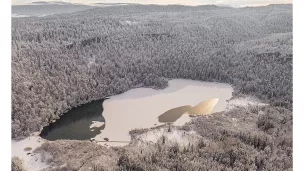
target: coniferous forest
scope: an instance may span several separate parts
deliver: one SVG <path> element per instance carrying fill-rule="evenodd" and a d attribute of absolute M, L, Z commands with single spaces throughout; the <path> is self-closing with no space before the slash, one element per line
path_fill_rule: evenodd
<path fill-rule="evenodd" d="M 141 148 L 133 143 L 126 147 L 116 148 L 106 148 L 89 142 L 71 141 L 57 141 L 44 143 L 38 151 L 42 153 L 50 152 L 54 158 L 49 161 L 59 166 L 66 162 L 65 170 L 80 170 L 90 166 L 97 170 L 232 170 L 292 170 L 292 63 L 293 59 L 292 46 L 293 39 L 292 28 L 292 5 L 270 5 L 262 7 L 231 8 L 211 5 L 194 7 L 174 5 L 165 6 L 151 5 L 126 5 L 91 9 L 68 14 L 60 14 L 42 17 L 12 18 L 12 139 L 24 138 L 48 125 L 53 120 L 57 119 L 71 108 L 112 95 L 119 94 L 136 87 L 150 87 L 161 90 L 167 86 L 170 79 L 179 78 L 232 84 L 234 90 L 233 97 L 252 96 L 269 105 L 259 108 L 240 108 L 213 114 L 214 117 L 194 117 L 190 123 L 173 129 L 186 131 L 195 130 L 202 138 L 198 144 L 182 150 L 175 146 L 170 146 L 163 143 L 150 144 Z M 238 129 L 232 127 L 231 117 L 238 119 Z M 148 130 L 134 130 L 130 132 L 133 137 Z M 77 154 L 85 150 L 93 152 L 86 152 L 83 158 L 77 158 Z M 106 162 L 103 156 L 107 156 L 111 162 Z M 71 143 L 74 148 L 70 148 Z"/>

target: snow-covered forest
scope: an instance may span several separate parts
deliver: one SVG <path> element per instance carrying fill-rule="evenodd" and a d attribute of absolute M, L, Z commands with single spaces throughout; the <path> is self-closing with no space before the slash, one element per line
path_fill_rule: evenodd
<path fill-rule="evenodd" d="M 191 7 L 179 6 L 135 6 L 98 8 L 82 12 L 39 18 L 20 18 L 12 20 L 12 129 L 14 138 L 26 135 L 34 131 L 38 131 L 52 120 L 57 118 L 69 109 L 78 105 L 110 95 L 121 93 L 136 86 L 151 86 L 157 88 L 162 88 L 166 86 L 166 79 L 173 78 L 183 78 L 206 81 L 215 81 L 233 84 L 239 93 L 249 94 L 272 103 L 279 103 L 290 108 L 292 103 L 292 9 L 290 5 L 273 5 L 265 7 L 235 9 L 212 6 Z"/>
<path fill-rule="evenodd" d="M 194 128 L 200 135 L 210 138 L 210 142 L 224 142 L 221 145 L 217 144 L 218 149 L 212 152 L 204 149 L 206 145 L 203 141 L 197 150 L 180 151 L 175 147 L 151 146 L 154 155 L 151 159 L 151 152 L 136 152 L 133 147 L 119 151 L 108 149 L 117 156 L 117 167 L 123 170 L 170 170 L 179 168 L 179 170 L 208 170 L 217 164 L 217 170 L 228 170 L 250 168 L 272 170 L 280 169 L 287 170 L 292 168 L 292 63 L 293 59 L 292 46 L 292 5 L 272 5 L 261 7 L 233 8 L 212 6 L 198 6 L 194 7 L 173 5 L 168 6 L 148 5 L 129 5 L 93 9 L 67 14 L 60 14 L 46 17 L 12 18 L 12 138 L 19 139 L 37 131 L 59 117 L 72 108 L 88 102 L 124 92 L 135 87 L 151 87 L 158 89 L 166 87 L 168 79 L 181 78 L 205 81 L 228 83 L 234 87 L 234 96 L 252 96 L 270 105 L 261 109 L 241 109 L 215 115 L 216 117 L 228 122 L 229 115 L 257 126 L 254 134 L 248 133 L 247 125 L 240 125 L 241 132 L 235 132 L 232 128 L 216 125 L 214 119 L 197 118 L 191 123 L 179 129 Z M 59 142 L 59 145 L 45 144 L 41 149 L 56 154 L 56 148 L 66 144 Z M 173 158 L 170 162 L 161 163 L 170 156 Z M 186 162 L 182 160 L 185 155 L 190 159 Z M 77 170 L 76 165 L 72 164 L 70 166 Z M 61 157 L 55 161 L 60 164 Z M 256 115 L 261 111 L 264 115 Z M 252 117 L 246 121 L 250 113 Z M 103 147 L 93 147 L 98 149 Z"/>

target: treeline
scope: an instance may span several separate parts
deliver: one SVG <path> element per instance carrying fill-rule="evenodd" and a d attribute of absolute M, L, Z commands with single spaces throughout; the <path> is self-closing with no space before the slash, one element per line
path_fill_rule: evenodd
<path fill-rule="evenodd" d="M 73 107 L 104 97 L 124 92 L 134 87 L 143 86 L 158 88 L 163 88 L 168 84 L 166 79 L 175 78 L 181 78 L 205 81 L 213 81 L 229 83 L 235 86 L 235 93 L 249 94 L 276 105 L 291 109 L 292 105 L 292 54 L 283 52 L 279 48 L 274 52 L 259 53 L 248 48 L 243 50 L 239 48 L 239 44 L 252 40 L 258 41 L 274 34 L 281 33 L 276 36 L 279 42 L 281 36 L 292 33 L 292 10 L 289 5 L 234 9 L 230 8 L 218 8 L 210 9 L 198 8 L 194 11 L 186 10 L 182 12 L 161 6 L 141 6 L 121 6 L 96 9 L 70 14 L 38 18 L 13 18 L 12 24 L 12 138 L 20 138 L 40 129 Z M 128 15 L 115 14 L 116 11 L 130 11 Z M 153 12 L 154 8 L 164 12 Z M 269 44 L 265 44 L 266 49 Z"/>

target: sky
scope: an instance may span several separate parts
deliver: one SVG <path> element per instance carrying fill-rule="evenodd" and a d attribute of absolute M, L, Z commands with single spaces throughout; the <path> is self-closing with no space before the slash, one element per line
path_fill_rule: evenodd
<path fill-rule="evenodd" d="M 191 5 L 204 5 L 208 4 L 223 5 L 229 5 L 237 7 L 252 6 L 257 6 L 273 4 L 288 3 L 292 3 L 292 0 L 12 0 L 12 5 L 22 5 L 37 1 L 60 1 L 67 2 L 84 4 L 103 3 L 127 3 L 148 4 L 162 4 L 160 5 L 168 4 L 172 4 Z"/>

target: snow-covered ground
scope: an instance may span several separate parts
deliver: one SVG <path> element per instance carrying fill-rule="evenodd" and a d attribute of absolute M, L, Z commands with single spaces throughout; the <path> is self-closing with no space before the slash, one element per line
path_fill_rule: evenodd
<path fill-rule="evenodd" d="M 242 107 L 257 106 L 264 106 L 269 104 L 263 103 L 257 99 L 252 97 L 247 96 L 247 97 L 234 98 L 228 101 L 228 103 L 226 109 L 228 111 L 234 108 L 238 107 Z"/>
<path fill-rule="evenodd" d="M 198 141 L 199 141 L 200 137 L 196 132 L 192 131 L 188 131 L 178 130 L 173 128 L 172 127 L 170 131 L 168 131 L 168 128 L 162 128 L 158 129 L 154 129 L 147 132 L 143 134 L 137 136 L 136 140 L 138 146 L 139 145 L 147 143 L 155 143 L 165 141 L 166 145 L 174 145 L 178 144 L 181 147 L 187 147 L 190 145 L 197 145 Z"/>
<path fill-rule="evenodd" d="M 42 169 L 46 168 L 49 166 L 44 162 L 43 162 L 40 154 L 37 154 L 33 153 L 33 150 L 37 149 L 36 148 L 41 146 L 41 145 L 44 141 L 42 138 L 37 135 L 35 135 L 33 136 L 27 137 L 26 139 L 19 141 L 12 140 L 11 144 L 12 146 L 12 157 L 16 156 L 23 160 L 23 164 L 26 170 L 27 169 L 29 171 L 38 171 Z M 31 148 L 31 150 L 27 151 L 23 150 L 26 148 Z"/>

